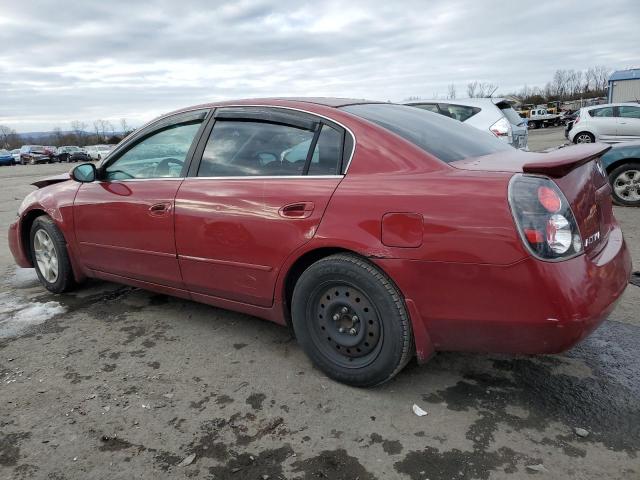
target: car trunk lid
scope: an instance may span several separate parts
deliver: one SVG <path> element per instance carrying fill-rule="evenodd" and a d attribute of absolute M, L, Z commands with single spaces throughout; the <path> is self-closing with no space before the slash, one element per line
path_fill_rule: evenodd
<path fill-rule="evenodd" d="M 614 222 L 611 198 L 611 190 L 604 172 L 598 159 L 612 147 L 600 144 L 583 144 L 556 150 L 548 153 L 525 153 L 517 150 L 453 162 L 448 164 L 456 168 L 467 170 L 518 173 L 547 176 L 553 180 L 562 191 L 571 207 L 579 227 L 585 251 L 589 255 L 596 255 L 605 243 Z"/>

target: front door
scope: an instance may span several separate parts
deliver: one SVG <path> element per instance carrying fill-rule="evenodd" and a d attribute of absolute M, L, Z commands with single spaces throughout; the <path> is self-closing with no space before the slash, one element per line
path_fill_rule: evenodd
<path fill-rule="evenodd" d="M 617 122 L 617 135 L 619 140 L 623 141 L 640 139 L 640 106 L 629 106 L 626 105 L 617 107 L 618 113 L 616 118 Z"/>
<path fill-rule="evenodd" d="M 131 141 L 117 152 L 111 160 L 99 169 L 99 181 L 83 184 L 78 191 L 74 205 L 74 219 L 76 235 L 83 263 L 93 270 L 158 284 L 180 288 L 182 284 L 175 246 L 174 223 L 174 206 L 175 197 L 187 167 L 186 163 L 191 146 L 207 112 L 193 112 L 165 119 L 143 130 Z"/>
<path fill-rule="evenodd" d="M 243 107 L 216 110 L 216 118 L 197 169 L 182 184 L 176 198 L 176 243 L 181 270 L 186 287 L 192 292 L 261 306 L 269 306 L 273 303 L 274 287 L 280 268 L 290 254 L 313 237 L 329 201 L 341 178 L 344 135 L 343 129 L 311 115 L 274 108 Z"/>

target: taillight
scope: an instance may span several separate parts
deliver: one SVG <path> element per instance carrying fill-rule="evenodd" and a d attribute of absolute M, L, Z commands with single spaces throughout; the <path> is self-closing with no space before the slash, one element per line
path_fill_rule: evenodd
<path fill-rule="evenodd" d="M 580 120 L 580 116 L 576 116 L 576 117 L 573 124 L 574 126 L 578 124 Z"/>
<path fill-rule="evenodd" d="M 511 137 L 511 124 L 506 118 L 502 117 L 492 125 L 489 128 L 492 133 L 496 136 L 500 138 L 501 137 Z"/>
<path fill-rule="evenodd" d="M 553 181 L 546 177 L 518 174 L 511 179 L 509 187 L 509 201 L 514 219 L 523 243 L 532 254 L 539 259 L 555 261 L 567 259 L 582 253 L 583 247 L 581 235 L 571 208 L 562 192 Z"/>

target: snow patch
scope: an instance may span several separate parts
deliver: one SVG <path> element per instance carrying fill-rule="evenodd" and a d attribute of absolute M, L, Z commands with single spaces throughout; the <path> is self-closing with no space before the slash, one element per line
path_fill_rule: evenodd
<path fill-rule="evenodd" d="M 18 288 L 23 288 L 32 287 L 38 285 L 39 281 L 38 277 L 34 268 L 16 268 L 14 273 L 10 280 L 11 285 Z"/>
<path fill-rule="evenodd" d="M 44 303 L 36 302 L 29 302 L 12 294 L 6 293 L 0 293 L 0 338 L 6 338 L 16 336 L 28 328 L 35 325 L 41 324 L 57 315 L 65 313 L 66 309 L 57 302 L 53 301 Z"/>

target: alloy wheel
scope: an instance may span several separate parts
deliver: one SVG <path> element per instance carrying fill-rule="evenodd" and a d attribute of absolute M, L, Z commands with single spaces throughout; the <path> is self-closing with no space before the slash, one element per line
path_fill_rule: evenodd
<path fill-rule="evenodd" d="M 613 187 L 617 196 L 623 200 L 631 202 L 635 202 L 640 201 L 640 170 L 627 170 L 620 173 L 613 182 Z"/>
<path fill-rule="evenodd" d="M 576 143 L 592 143 L 592 139 L 590 135 L 589 134 L 583 133 L 584 134 L 579 134 L 576 140 Z"/>
<path fill-rule="evenodd" d="M 34 234 L 33 247 L 36 261 L 39 270 L 45 280 L 50 283 L 55 283 L 58 277 L 58 255 L 54 243 L 49 235 L 44 229 L 40 229 Z"/>

